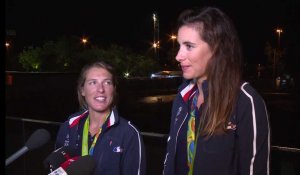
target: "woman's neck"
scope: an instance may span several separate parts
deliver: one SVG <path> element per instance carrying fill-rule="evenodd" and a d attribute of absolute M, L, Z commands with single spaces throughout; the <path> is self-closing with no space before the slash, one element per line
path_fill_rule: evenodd
<path fill-rule="evenodd" d="M 108 111 L 106 112 L 101 113 L 97 112 L 90 112 L 89 115 L 89 130 L 92 136 L 96 134 L 102 126 L 104 123 L 110 111 Z"/>
<path fill-rule="evenodd" d="M 204 103 L 204 96 L 203 92 L 202 85 L 205 80 L 206 79 L 198 79 L 196 83 L 197 83 L 197 87 L 199 91 L 199 94 L 197 102 L 197 107 L 199 108 L 201 105 L 202 104 Z"/>

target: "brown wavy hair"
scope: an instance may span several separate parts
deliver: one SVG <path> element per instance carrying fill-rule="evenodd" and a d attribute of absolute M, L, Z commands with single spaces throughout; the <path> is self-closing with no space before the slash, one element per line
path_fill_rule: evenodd
<path fill-rule="evenodd" d="M 203 112 L 200 118 L 200 134 L 205 135 L 209 137 L 216 134 L 224 134 L 226 131 L 226 127 L 234 109 L 241 83 L 242 75 L 242 51 L 239 39 L 235 28 L 231 20 L 224 12 L 217 8 L 213 7 L 206 7 L 199 9 L 191 9 L 183 11 L 178 18 L 178 27 L 187 26 L 195 27 L 199 31 L 199 35 L 210 47 L 213 53 L 212 57 L 209 61 L 206 69 L 209 95 Z"/>

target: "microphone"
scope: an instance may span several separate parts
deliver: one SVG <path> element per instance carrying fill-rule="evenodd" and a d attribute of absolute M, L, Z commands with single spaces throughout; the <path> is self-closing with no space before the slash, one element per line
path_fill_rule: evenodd
<path fill-rule="evenodd" d="M 30 150 L 30 151 L 40 147 L 42 146 L 50 140 L 50 134 L 47 130 L 43 129 L 38 129 L 32 134 L 25 144 L 25 146 L 24 146 L 15 153 L 8 158 L 6 160 L 5 165 L 7 166 L 12 162 L 28 151 Z"/>
<path fill-rule="evenodd" d="M 75 156 L 75 153 L 71 151 L 66 147 L 63 146 L 55 150 L 45 159 L 43 163 L 45 168 L 45 169 L 49 170 L 50 168 L 50 172 L 51 172 L 56 169 L 59 168 L 62 163 L 74 156 Z"/>
<path fill-rule="evenodd" d="M 87 156 L 79 156 L 69 159 L 66 161 L 58 168 L 54 171 L 48 174 L 49 175 L 91 175 L 93 172 L 95 168 L 96 164 L 95 160 L 89 155 L 85 155 Z"/>

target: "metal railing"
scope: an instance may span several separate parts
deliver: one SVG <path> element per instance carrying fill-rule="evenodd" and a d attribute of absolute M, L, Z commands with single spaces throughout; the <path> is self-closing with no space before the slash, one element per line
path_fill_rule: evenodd
<path fill-rule="evenodd" d="M 48 121 L 44 120 L 40 120 L 25 118 L 14 117 L 6 116 L 6 119 L 20 121 L 24 122 L 39 123 L 43 124 L 56 125 L 58 126 L 62 123 L 60 122 Z M 300 153 L 300 148 L 287 147 L 285 146 L 272 145 L 271 148 L 274 150 L 283 151 L 287 152 Z M 159 133 L 151 132 L 143 132 L 142 130 L 141 134 L 144 136 L 160 138 L 167 138 L 168 136 L 168 134 Z"/>
<path fill-rule="evenodd" d="M 271 145 L 271 160 L 270 167 L 271 175 L 294 175 L 299 174 L 300 170 L 299 163 L 300 165 L 300 149 L 298 148 L 283 146 L 275 145 Z M 7 139 L 18 141 L 18 144 L 12 145 L 6 143 L 6 149 L 9 149 L 12 153 L 19 145 L 23 146 L 21 142 L 24 142 L 26 137 L 26 133 L 28 134 L 37 127 L 41 127 L 44 126 L 50 129 L 55 134 L 61 122 L 48 121 L 44 120 L 40 120 L 25 118 L 6 116 L 6 121 L 9 126 L 14 128 L 8 128 L 10 133 L 6 132 Z M 145 145 L 147 148 L 148 153 L 147 154 L 147 168 L 148 174 L 158 174 L 162 173 L 164 154 L 165 156 L 166 142 L 168 134 L 152 132 L 140 132 L 144 137 Z M 54 149 L 55 135 L 50 143 L 47 148 L 42 149 L 37 153 L 31 153 L 28 157 L 24 156 L 23 161 L 17 161 L 11 166 L 6 168 L 6 174 L 24 174 L 22 175 L 31 174 L 43 174 L 43 169 L 42 164 L 38 165 L 32 165 L 29 160 L 34 160 L 38 162 L 42 162 L 47 155 Z M 6 150 L 6 154 L 11 154 L 7 150 Z M 15 127 L 18 131 L 14 131 Z"/>
<path fill-rule="evenodd" d="M 58 126 L 62 123 L 60 122 L 49 121 L 43 120 L 39 120 L 26 118 L 22 118 L 16 117 L 6 116 L 6 119 L 20 121 L 24 122 L 39 123 L 43 124 L 56 125 Z M 300 148 L 287 147 L 285 146 L 272 145 L 271 148 L 274 150 L 287 152 L 300 153 Z M 141 134 L 144 136 L 159 138 L 161 138 L 163 139 L 168 137 L 168 134 L 159 133 L 151 132 L 143 132 L 142 130 Z"/>

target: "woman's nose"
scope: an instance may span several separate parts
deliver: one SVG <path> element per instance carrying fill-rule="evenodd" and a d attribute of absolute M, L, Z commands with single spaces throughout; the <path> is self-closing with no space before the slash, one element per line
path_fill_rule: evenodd
<path fill-rule="evenodd" d="M 97 91 L 102 92 L 104 92 L 104 88 L 103 83 L 99 83 L 97 86 Z"/>
<path fill-rule="evenodd" d="M 179 49 L 175 58 L 178 62 L 181 62 L 184 58 L 182 55 L 181 51 L 179 50 L 181 49 Z"/>

